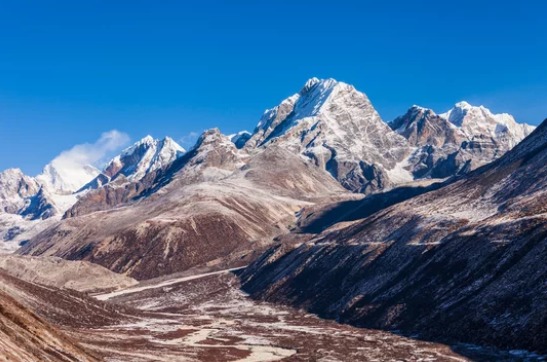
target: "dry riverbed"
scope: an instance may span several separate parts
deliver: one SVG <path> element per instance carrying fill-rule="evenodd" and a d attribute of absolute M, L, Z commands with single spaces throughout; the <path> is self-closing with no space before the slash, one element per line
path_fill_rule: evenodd
<path fill-rule="evenodd" d="M 320 319 L 313 315 L 288 308 L 252 300 L 239 290 L 238 278 L 229 271 L 205 274 L 201 277 L 181 278 L 158 282 L 157 286 L 148 284 L 145 288 L 132 287 L 124 291 L 95 297 L 99 299 L 133 308 L 138 312 L 115 325 L 84 329 L 79 328 L 71 331 L 85 346 L 99 357 L 107 361 L 235 361 L 239 362 L 284 361 L 464 361 L 472 360 L 453 351 L 451 347 L 442 344 L 412 339 L 387 332 L 356 328 Z"/>

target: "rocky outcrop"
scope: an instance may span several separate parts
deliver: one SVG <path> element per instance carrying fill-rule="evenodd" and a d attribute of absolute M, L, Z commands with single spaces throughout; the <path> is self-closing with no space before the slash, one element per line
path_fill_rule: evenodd
<path fill-rule="evenodd" d="M 244 147 L 246 143 L 252 136 L 251 132 L 246 131 L 242 131 L 230 136 L 231 141 L 233 142 L 236 147 L 236 148 L 240 149 Z"/>

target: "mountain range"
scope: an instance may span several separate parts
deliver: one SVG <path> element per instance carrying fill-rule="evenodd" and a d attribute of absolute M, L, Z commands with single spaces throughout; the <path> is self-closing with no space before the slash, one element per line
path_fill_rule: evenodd
<path fill-rule="evenodd" d="M 205 131 L 187 152 L 170 137 L 159 140 L 148 136 L 121 152 L 99 170 L 90 164 L 75 168 L 53 162 L 45 166 L 43 173 L 33 178 L 14 168 L 0 173 L 0 249 L 26 256 L 75 260 L 99 265 L 128 279 L 115 279 L 122 287 L 200 268 L 217 270 L 248 266 L 241 275 L 242 288 L 256 299 L 294 306 L 337 321 L 362 327 L 416 333 L 429 340 L 444 339 L 545 352 L 545 299 L 547 222 L 546 122 L 537 128 L 518 122 L 511 116 L 461 102 L 443 114 L 416 105 L 389 123 L 382 119 L 366 95 L 348 84 L 331 79 L 310 78 L 299 92 L 264 112 L 253 132 L 224 135 L 217 128 Z"/>

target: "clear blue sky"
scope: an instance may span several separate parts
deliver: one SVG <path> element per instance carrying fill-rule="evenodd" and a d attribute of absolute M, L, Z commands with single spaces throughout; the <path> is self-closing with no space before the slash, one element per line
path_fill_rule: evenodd
<path fill-rule="evenodd" d="M 237 1 L 138 1 L 62 1 L 0 0 L 0 169 L 17 166 L 32 175 L 57 154 L 75 144 L 96 141 L 104 131 L 115 129 L 127 133 L 133 141 L 149 133 L 158 138 L 169 134 L 175 139 L 186 139 L 188 134 L 216 126 L 226 133 L 253 128 L 264 110 L 299 90 L 311 76 L 336 78 L 353 84 L 368 95 L 385 120 L 390 120 L 415 103 L 443 112 L 460 99 L 483 104 L 495 111 L 513 113 L 518 120 L 536 124 L 547 116 L 547 5 L 542 1 L 410 1 L 404 0 L 382 1 Z"/>

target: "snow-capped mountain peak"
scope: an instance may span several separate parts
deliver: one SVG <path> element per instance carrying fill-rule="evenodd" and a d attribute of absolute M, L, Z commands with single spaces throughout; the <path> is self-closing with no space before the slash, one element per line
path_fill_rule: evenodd
<path fill-rule="evenodd" d="M 321 82 L 321 80 L 320 79 L 316 77 L 312 77 L 306 82 L 303 88 L 303 91 L 306 91 L 310 89 L 317 84 Z"/>
<path fill-rule="evenodd" d="M 484 111 L 490 112 L 489 110 L 482 106 L 477 107 L 472 105 L 465 101 L 461 101 L 456 103 L 453 108 L 444 113 L 440 114 L 440 116 L 449 121 L 458 127 L 462 126 L 464 120 L 469 112 L 480 113 Z"/>
<path fill-rule="evenodd" d="M 316 78 L 318 77 L 313 77 L 308 80 L 300 92 L 301 94 L 305 94 L 311 91 L 317 90 L 321 91 L 330 90 L 339 85 L 347 85 L 347 84 L 336 80 L 332 78 L 322 79 Z"/>
<path fill-rule="evenodd" d="M 348 189 L 364 191 L 372 181 L 379 184 L 387 181 L 383 173 L 394 168 L 410 151 L 405 139 L 391 130 L 382 120 L 365 94 L 358 91 L 351 85 L 331 79 L 312 78 L 306 82 L 300 92 L 286 99 L 279 105 L 266 111 L 257 126 L 252 137 L 245 145 L 247 149 L 266 147 L 271 143 L 275 143 L 288 150 L 298 153 L 328 171 Z M 373 164 L 381 164 L 381 167 L 371 168 Z"/>
<path fill-rule="evenodd" d="M 328 113 L 333 109 L 343 107 L 353 108 L 360 105 L 356 104 L 357 100 L 367 104 L 375 112 L 365 94 L 359 92 L 352 86 L 331 78 L 325 79 L 311 78 L 305 84 L 299 93 L 294 94 L 283 101 L 276 107 L 266 110 L 255 128 L 254 135 L 259 134 L 267 135 L 266 139 L 262 140 L 262 144 L 274 138 L 282 136 L 285 132 L 298 125 L 302 120 Z M 331 123 L 337 128 L 341 128 L 335 125 L 339 120 L 335 117 L 327 117 L 322 121 L 326 123 Z M 352 111 L 348 108 L 348 113 Z"/>
<path fill-rule="evenodd" d="M 44 167 L 42 173 L 35 178 L 41 184 L 48 188 L 52 192 L 63 194 L 70 194 L 75 192 L 98 175 L 100 171 L 92 165 L 85 165 L 83 166 L 75 162 L 66 163 L 60 162 L 56 159 Z"/>
<path fill-rule="evenodd" d="M 106 181 L 102 179 L 106 176 L 109 181 L 123 175 L 126 179 L 138 181 L 147 174 L 169 164 L 182 155 L 185 151 L 182 147 L 175 142 L 172 138 L 166 137 L 162 140 L 156 139 L 148 135 L 123 151 L 110 162 L 104 169 L 99 185 Z"/>
<path fill-rule="evenodd" d="M 0 172 L 0 212 L 15 213 L 25 206 L 26 200 L 29 197 L 35 194 L 40 188 L 38 183 L 31 177 L 27 176 L 19 169 L 13 168 Z"/>
<path fill-rule="evenodd" d="M 533 131 L 535 127 L 525 124 L 518 124 L 510 114 L 505 113 L 495 114 L 487 108 L 483 106 L 474 106 L 465 101 L 461 101 L 448 111 L 439 115 L 460 129 L 468 138 L 473 139 L 477 137 L 490 137 L 494 139 L 502 139 L 507 140 L 509 149 L 513 147 Z"/>
<path fill-rule="evenodd" d="M 312 78 L 307 81 L 305 85 L 299 93 L 301 99 L 303 97 L 302 105 L 299 110 L 298 117 L 304 117 L 315 116 L 320 112 L 322 108 L 336 97 L 342 92 L 346 92 L 357 91 L 352 86 L 343 82 L 340 82 L 332 78 L 324 79 Z"/>

